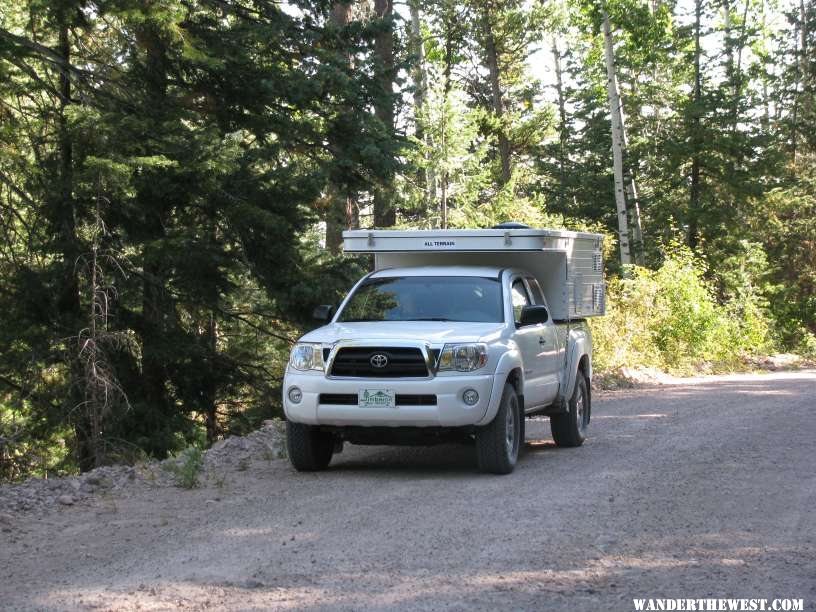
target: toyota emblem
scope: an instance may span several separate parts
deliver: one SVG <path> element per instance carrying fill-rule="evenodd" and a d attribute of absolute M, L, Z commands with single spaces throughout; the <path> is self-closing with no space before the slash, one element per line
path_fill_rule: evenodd
<path fill-rule="evenodd" d="M 387 366 L 388 362 L 388 358 L 386 355 L 379 353 L 372 355 L 370 359 L 370 363 L 372 367 L 381 369 Z"/>

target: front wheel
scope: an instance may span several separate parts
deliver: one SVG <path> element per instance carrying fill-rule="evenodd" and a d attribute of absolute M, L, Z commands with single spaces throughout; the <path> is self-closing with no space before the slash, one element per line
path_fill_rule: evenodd
<path fill-rule="evenodd" d="M 335 442 L 333 435 L 317 428 L 304 424 L 286 421 L 287 447 L 290 462 L 297 471 L 319 471 L 327 468 L 332 458 Z"/>
<path fill-rule="evenodd" d="M 496 474 L 507 474 L 513 471 L 518 459 L 520 446 L 524 443 L 521 438 L 523 430 L 521 409 L 519 399 L 514 387 L 507 383 L 504 388 L 501 402 L 497 414 L 491 423 L 479 429 L 476 434 L 476 447 L 479 470 Z"/>
<path fill-rule="evenodd" d="M 556 445 L 560 447 L 577 447 L 582 445 L 586 438 L 590 405 L 590 398 L 588 382 L 583 372 L 578 370 L 574 391 L 567 405 L 567 412 L 550 416 L 551 432 Z"/>

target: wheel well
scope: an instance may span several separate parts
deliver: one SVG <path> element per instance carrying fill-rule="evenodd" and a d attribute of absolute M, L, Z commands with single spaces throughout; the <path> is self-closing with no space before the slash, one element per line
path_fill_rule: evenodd
<path fill-rule="evenodd" d="M 514 368 L 508 375 L 506 382 L 512 385 L 516 391 L 519 396 L 523 395 L 522 380 L 522 374 L 520 368 Z"/>
<path fill-rule="evenodd" d="M 582 372 L 586 376 L 588 376 L 589 364 L 589 358 L 586 354 L 581 357 L 578 366 L 578 370 Z"/>
<path fill-rule="evenodd" d="M 525 403 L 523 391 L 522 376 L 522 370 L 519 368 L 514 368 L 508 375 L 506 382 L 513 386 L 517 394 L 522 416 L 521 422 L 522 432 L 522 440 L 524 439 L 525 417 L 524 419 L 525 411 Z"/>
<path fill-rule="evenodd" d="M 586 389 L 588 398 L 587 423 L 589 423 L 591 419 L 592 404 L 591 399 L 591 381 L 589 378 L 589 359 L 588 355 L 583 355 L 579 361 L 578 367 L 578 371 L 582 373 L 587 380 L 587 389 Z"/>

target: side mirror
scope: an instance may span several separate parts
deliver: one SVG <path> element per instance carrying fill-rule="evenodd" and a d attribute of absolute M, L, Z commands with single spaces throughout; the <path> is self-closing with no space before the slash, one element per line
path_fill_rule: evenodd
<path fill-rule="evenodd" d="M 314 319 L 319 321 L 325 323 L 329 322 L 334 314 L 334 305 L 320 305 L 315 308 L 312 315 Z"/>
<path fill-rule="evenodd" d="M 549 314 L 546 306 L 540 305 L 529 305 L 522 308 L 520 319 L 520 326 L 524 326 L 540 324 L 547 322 L 549 319 Z"/>

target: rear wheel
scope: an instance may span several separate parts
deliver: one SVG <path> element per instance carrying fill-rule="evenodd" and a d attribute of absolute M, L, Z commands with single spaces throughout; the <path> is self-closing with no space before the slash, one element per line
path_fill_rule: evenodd
<path fill-rule="evenodd" d="M 506 384 L 504 388 L 501 402 L 497 414 L 491 423 L 476 432 L 476 445 L 478 465 L 480 470 L 496 474 L 507 474 L 513 471 L 518 459 L 520 446 L 524 443 L 521 437 L 523 429 L 521 409 L 518 395 L 512 385 Z"/>
<path fill-rule="evenodd" d="M 326 469 L 331 461 L 335 444 L 334 435 L 321 431 L 317 428 L 304 424 L 287 421 L 286 426 L 288 455 L 291 463 L 297 471 L 317 471 Z"/>
<path fill-rule="evenodd" d="M 576 447 L 582 445 L 586 437 L 590 404 L 590 398 L 588 382 L 583 372 L 580 369 L 577 373 L 574 391 L 567 405 L 567 413 L 552 415 L 550 421 L 552 436 L 557 445 L 561 447 Z"/>

